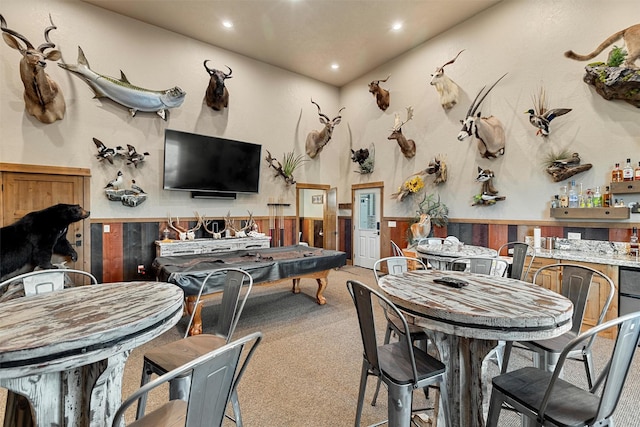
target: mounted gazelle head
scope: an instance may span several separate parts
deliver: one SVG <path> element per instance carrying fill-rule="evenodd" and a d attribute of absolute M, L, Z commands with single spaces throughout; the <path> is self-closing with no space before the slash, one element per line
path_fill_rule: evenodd
<path fill-rule="evenodd" d="M 49 32 L 57 28 L 53 23 L 50 15 L 51 25 L 44 30 L 44 37 L 46 42 L 35 48 L 26 37 L 8 28 L 5 19 L 0 14 L 0 28 L 3 33 L 3 38 L 8 46 L 19 51 L 22 56 L 20 63 L 20 74 L 24 87 L 24 99 L 27 112 L 41 122 L 48 124 L 63 118 L 65 113 L 66 107 L 63 95 L 58 86 L 44 71 L 47 60 L 56 61 L 62 56 L 59 50 L 44 51 L 48 49 L 53 49 L 56 45 L 49 39 Z M 20 45 L 20 41 L 24 42 L 24 46 Z"/>
<path fill-rule="evenodd" d="M 340 109 L 337 116 L 332 119 L 322 113 L 319 105 L 311 99 L 312 103 L 318 107 L 319 122 L 325 126 L 321 131 L 312 130 L 307 136 L 306 141 L 306 152 L 311 158 L 315 158 L 317 155 L 330 140 L 332 136 L 333 129 L 341 122 L 341 111 L 345 109 L 345 107 Z"/>
<path fill-rule="evenodd" d="M 459 89 L 457 84 L 447 76 L 444 73 L 444 68 L 448 65 L 453 64 L 458 57 L 464 50 L 463 49 L 451 60 L 436 69 L 434 73 L 431 74 L 431 78 L 430 85 L 433 85 L 439 94 L 441 106 L 446 110 L 450 109 L 458 103 Z"/>
<path fill-rule="evenodd" d="M 389 91 L 382 88 L 379 85 L 380 82 L 386 82 L 390 78 L 390 74 L 386 79 L 382 80 L 374 80 L 369 83 L 369 92 L 375 96 L 378 107 L 384 112 L 389 107 L 390 97 Z"/>
<path fill-rule="evenodd" d="M 224 108 L 228 107 L 229 93 L 225 85 L 224 81 L 229 78 L 232 78 L 232 69 L 227 66 L 230 72 L 226 73 L 219 70 L 209 68 L 206 63 L 210 60 L 204 60 L 204 67 L 211 77 L 205 94 L 205 100 L 208 106 L 217 111 L 221 110 Z"/>
<path fill-rule="evenodd" d="M 470 136 L 474 136 L 478 140 L 477 144 L 482 157 L 489 158 L 494 158 L 505 153 L 505 137 L 504 128 L 499 120 L 493 116 L 485 117 L 481 117 L 480 106 L 488 94 L 506 74 L 506 72 L 484 93 L 486 86 L 480 90 L 469 108 L 465 119 L 461 121 L 462 127 L 456 139 L 461 141 Z"/>
<path fill-rule="evenodd" d="M 402 121 L 399 113 L 395 113 L 394 125 L 391 131 L 392 133 L 388 136 L 388 140 L 393 140 L 395 139 L 400 147 L 401 151 L 406 158 L 411 158 L 415 156 L 416 148 L 415 142 L 411 139 L 407 139 L 402 133 L 402 126 L 406 123 L 413 118 L 413 108 L 410 106 L 406 108 L 407 112 L 407 116 L 406 120 Z"/>

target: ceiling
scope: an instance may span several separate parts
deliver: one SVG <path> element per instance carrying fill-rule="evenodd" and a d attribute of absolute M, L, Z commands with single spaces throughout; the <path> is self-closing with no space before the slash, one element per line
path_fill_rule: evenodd
<path fill-rule="evenodd" d="M 500 0 L 106 0 L 81 0 L 88 3 L 160 27 L 218 47 L 340 87 L 499 2 Z M 231 20 L 234 26 L 230 29 L 222 27 L 222 20 Z M 390 29 L 395 22 L 403 22 L 403 28 L 397 31 Z M 340 64 L 337 70 L 330 68 L 333 63 Z"/>

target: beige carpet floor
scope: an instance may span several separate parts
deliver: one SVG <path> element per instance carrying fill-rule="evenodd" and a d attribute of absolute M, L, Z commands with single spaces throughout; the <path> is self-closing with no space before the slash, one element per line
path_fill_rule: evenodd
<path fill-rule="evenodd" d="M 288 285 L 255 286 L 234 336 L 238 337 L 260 330 L 265 336 L 239 386 L 239 396 L 244 423 L 248 427 L 295 427 L 302 426 L 325 427 L 353 426 L 361 365 L 362 346 L 354 308 L 345 286 L 346 280 L 355 279 L 374 286 L 375 282 L 371 270 L 349 266 L 331 272 L 325 295 L 328 303 L 322 307 L 315 303 L 315 291 L 317 287 L 314 280 L 302 280 L 302 294 L 292 294 Z M 182 319 L 174 328 L 156 339 L 133 351 L 126 366 L 122 396 L 127 396 L 139 387 L 142 357 L 145 351 L 163 343 L 179 339 L 184 332 L 187 319 Z M 615 416 L 616 425 L 620 427 L 639 425 L 640 411 L 635 398 L 640 392 L 640 356 L 636 355 L 624 393 Z M 361 425 L 373 424 L 386 419 L 386 391 L 383 386 L 376 407 L 369 405 L 376 381 L 369 381 Z M 204 330 L 216 321 L 216 300 L 211 300 L 203 310 Z M 581 364 L 569 363 L 565 376 L 580 383 L 584 377 Z M 166 401 L 167 391 L 165 387 L 150 395 L 147 411 Z M 514 368 L 532 363 L 525 351 L 515 350 L 510 366 Z M 516 414 L 503 411 L 499 427 L 520 426 L 520 421 Z M 611 340 L 599 339 L 596 344 L 595 360 L 597 365 L 603 364 L 597 355 L 612 344 Z M 429 405 L 421 392 L 414 392 L 414 407 L 424 407 Z M 4 411 L 5 391 L 0 389 L 0 422 Z M 487 371 L 488 379 L 498 373 L 497 367 L 489 362 Z M 128 421 L 133 418 L 134 409 L 127 415 Z M 233 422 L 226 420 L 224 426 L 233 426 Z"/>

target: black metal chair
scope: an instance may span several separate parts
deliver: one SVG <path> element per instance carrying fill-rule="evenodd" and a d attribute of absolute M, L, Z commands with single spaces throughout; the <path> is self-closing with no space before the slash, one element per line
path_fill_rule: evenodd
<path fill-rule="evenodd" d="M 570 340 L 560 354 L 553 372 L 533 367 L 526 367 L 494 377 L 487 422 L 488 427 L 497 426 L 503 402 L 541 425 L 568 426 L 613 426 L 612 416 L 617 406 L 640 336 L 640 312 L 635 312 L 599 325 Z M 594 385 L 587 390 L 570 383 L 560 378 L 560 374 L 565 363 L 572 353 L 579 351 L 595 339 L 597 334 L 611 328 L 618 328 L 618 335 L 607 363 Z"/>
<path fill-rule="evenodd" d="M 172 399 L 157 409 L 136 420 L 130 427 L 147 427 L 170 426 L 200 427 L 221 426 L 225 416 L 226 407 L 232 393 L 236 388 L 255 350 L 262 338 L 262 334 L 257 332 L 208 352 L 166 373 L 141 387 L 122 403 L 115 415 L 111 427 L 119 427 L 123 425 L 123 418 L 127 408 L 154 389 L 167 382 L 187 376 L 191 379 L 186 400 Z M 242 362 L 240 357 L 246 354 Z M 246 346 L 248 350 L 244 351 Z"/>
<path fill-rule="evenodd" d="M 597 270 L 583 265 L 567 263 L 558 263 L 544 266 L 537 270 L 533 278 L 533 283 L 537 283 L 538 275 L 544 270 L 557 268 L 561 270 L 562 277 L 561 284 L 561 294 L 572 301 L 574 308 L 572 319 L 572 329 L 559 337 L 543 340 L 517 342 L 527 349 L 532 350 L 537 357 L 534 357 L 534 367 L 546 367 L 547 372 L 553 371 L 560 355 L 563 350 L 571 340 L 580 334 L 586 310 L 587 302 L 591 288 L 599 285 L 593 282 L 594 275 L 603 278 L 609 287 L 605 290 L 607 298 L 603 306 L 596 325 L 602 324 L 615 292 L 614 282 L 608 276 Z M 569 358 L 577 358 L 584 363 L 589 388 L 593 385 L 594 371 L 592 356 L 593 338 L 584 347 L 570 351 Z M 513 342 L 506 342 L 501 372 L 507 372 L 509 360 L 513 346 Z"/>
<path fill-rule="evenodd" d="M 524 242 L 514 241 L 512 242 L 508 242 L 499 247 L 498 252 L 497 250 L 499 256 L 503 249 L 507 249 L 507 252 L 511 247 L 513 251 L 512 256 L 513 257 L 510 270 L 509 271 L 509 277 L 521 280 L 526 280 L 535 256 L 535 249 L 530 245 Z M 530 261 L 526 262 L 528 256 Z"/>
<path fill-rule="evenodd" d="M 157 347 L 147 352 L 144 356 L 141 387 L 148 383 L 152 374 L 163 375 L 210 351 L 223 346 L 230 342 L 234 331 L 252 287 L 253 280 L 250 274 L 243 270 L 235 268 L 223 268 L 210 272 L 202 283 L 183 339 Z M 203 291 L 208 280 L 213 276 L 226 273 L 219 315 L 217 322 L 211 334 L 204 334 L 188 336 L 189 331 Z M 174 376 L 170 382 L 169 391 L 170 399 L 187 399 L 191 376 Z M 242 426 L 242 421 L 236 388 L 231 391 L 231 401 L 234 412 L 236 425 Z M 136 419 L 140 419 L 144 416 L 147 398 L 146 394 L 141 394 L 138 405 Z"/>
<path fill-rule="evenodd" d="M 361 417 L 367 380 L 369 376 L 379 377 L 388 386 L 388 407 L 389 425 L 410 425 L 412 393 L 415 388 L 424 388 L 436 383 L 440 383 L 440 399 L 445 418 L 446 426 L 451 426 L 450 422 L 445 365 L 422 350 L 414 346 L 410 340 L 405 339 L 379 346 L 376 333 L 376 319 L 387 323 L 386 318 L 375 314 L 374 300 L 386 307 L 401 321 L 405 337 L 410 335 L 409 327 L 401 311 L 389 300 L 380 293 L 357 281 L 351 280 L 346 283 L 357 311 L 364 351 L 355 423 L 356 427 L 360 426 Z M 409 417 L 402 420 L 402 415 Z"/>

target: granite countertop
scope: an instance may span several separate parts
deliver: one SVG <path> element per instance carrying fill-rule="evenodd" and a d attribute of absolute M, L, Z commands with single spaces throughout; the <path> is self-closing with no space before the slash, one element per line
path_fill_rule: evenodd
<path fill-rule="evenodd" d="M 635 256 L 629 256 L 629 242 L 624 242 L 555 238 L 554 243 L 554 249 L 538 249 L 536 252 L 536 257 L 560 260 L 585 262 L 609 265 L 640 268 L 640 260 Z M 531 240 L 531 245 L 533 242 L 533 237 L 527 236 L 524 240 Z"/>

